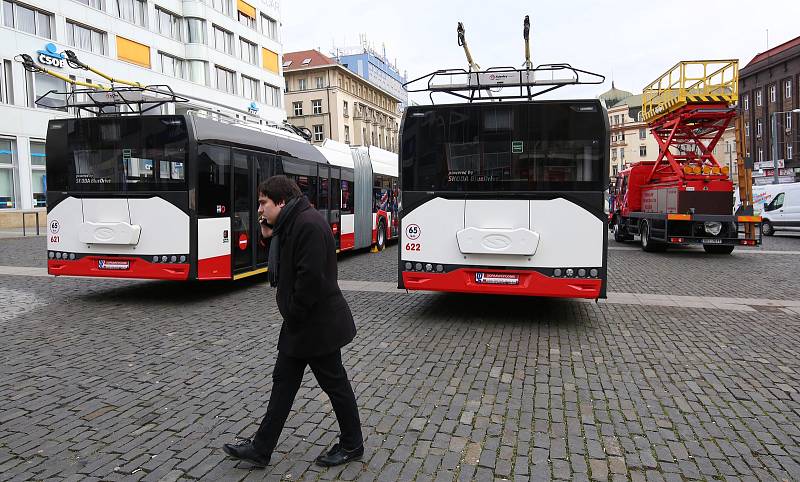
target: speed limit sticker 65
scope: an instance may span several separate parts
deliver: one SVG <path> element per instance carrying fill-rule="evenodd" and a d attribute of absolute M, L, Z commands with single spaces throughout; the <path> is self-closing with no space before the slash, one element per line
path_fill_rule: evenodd
<path fill-rule="evenodd" d="M 414 240 L 419 238 L 421 234 L 421 228 L 416 224 L 411 224 L 406 227 L 405 232 L 408 239 Z"/>

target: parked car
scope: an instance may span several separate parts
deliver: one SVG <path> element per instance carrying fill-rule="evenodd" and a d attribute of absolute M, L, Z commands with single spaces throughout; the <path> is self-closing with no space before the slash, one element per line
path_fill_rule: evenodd
<path fill-rule="evenodd" d="M 762 218 L 762 234 L 769 236 L 773 235 L 777 230 L 792 229 L 800 228 L 800 183 L 791 183 L 793 184 L 775 185 L 771 186 L 776 192 L 770 201 L 765 205 L 761 214 Z"/>

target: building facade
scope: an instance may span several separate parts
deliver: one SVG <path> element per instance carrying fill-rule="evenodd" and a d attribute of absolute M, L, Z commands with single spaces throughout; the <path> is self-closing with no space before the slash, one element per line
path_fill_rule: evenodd
<path fill-rule="evenodd" d="M 285 105 L 288 122 L 296 126 L 308 128 L 312 135 L 312 142 L 319 145 L 326 138 L 353 145 L 374 146 L 393 152 L 398 152 L 398 138 L 400 119 L 399 105 L 400 99 L 356 74 L 334 60 L 315 50 L 285 53 L 283 63 L 285 82 Z"/>
<path fill-rule="evenodd" d="M 334 59 L 354 73 L 401 100 L 399 107 L 402 112 L 408 104 L 408 93 L 402 86 L 406 81 L 406 77 L 400 73 L 398 68 L 387 59 L 385 55 L 381 55 L 366 46 L 338 51 Z"/>
<path fill-rule="evenodd" d="M 771 184 L 775 182 L 775 174 L 774 165 L 778 166 L 778 182 L 800 182 L 800 131 L 798 124 L 800 117 L 800 38 L 796 38 L 757 55 L 739 72 L 739 110 L 744 122 L 746 155 L 754 162 L 753 179 L 755 185 Z"/>
<path fill-rule="evenodd" d="M 610 168 L 609 177 L 614 178 L 618 172 L 627 168 L 633 163 L 641 161 L 655 161 L 659 154 L 659 145 L 655 138 L 650 132 L 648 126 L 642 119 L 642 94 L 633 95 L 613 88 L 599 97 L 606 105 L 609 118 L 610 136 Z M 733 181 L 737 183 L 735 130 L 732 124 L 723 134 L 713 151 L 714 156 L 721 165 L 729 167 Z"/>
<path fill-rule="evenodd" d="M 64 96 L 50 96 L 36 103 L 42 95 L 52 90 L 66 92 L 68 83 L 46 74 L 27 72 L 14 58 L 23 53 L 30 55 L 35 64 L 80 81 L 107 84 L 104 79 L 89 71 L 71 68 L 64 60 L 64 50 L 73 50 L 83 63 L 114 77 L 151 85 L 168 85 L 177 93 L 188 98 L 190 102 L 164 106 L 164 113 L 178 113 L 194 108 L 263 123 L 268 122 L 282 123 L 286 118 L 283 108 L 279 0 L 58 0 L 2 0 L 0 36 L 0 192 L 0 211 L 36 208 L 45 206 L 46 174 L 46 155 L 44 145 L 48 119 L 75 116 L 75 112 L 64 107 Z"/>

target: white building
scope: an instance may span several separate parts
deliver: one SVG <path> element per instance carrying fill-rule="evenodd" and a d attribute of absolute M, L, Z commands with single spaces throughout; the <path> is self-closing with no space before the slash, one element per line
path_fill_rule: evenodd
<path fill-rule="evenodd" d="M 282 103 L 284 82 L 281 67 L 282 50 L 279 33 L 280 0 L 23 0 L 2 0 L 0 31 L 0 198 L 0 212 L 45 206 L 45 138 L 48 119 L 74 116 L 54 98 L 47 108 L 36 104 L 36 99 L 50 90 L 65 91 L 66 83 L 46 74 L 26 72 L 15 57 L 23 53 L 30 55 L 36 64 L 81 81 L 107 83 L 100 76 L 89 71 L 75 69 L 59 61 L 64 50 L 73 50 L 82 62 L 108 75 L 149 85 L 167 84 L 177 93 L 191 99 L 188 103 L 165 106 L 165 113 L 179 113 L 189 108 L 199 108 L 257 121 L 282 123 L 286 118 Z"/>

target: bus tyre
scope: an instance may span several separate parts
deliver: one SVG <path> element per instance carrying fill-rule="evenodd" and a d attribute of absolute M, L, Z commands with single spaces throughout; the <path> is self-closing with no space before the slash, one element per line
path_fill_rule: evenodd
<path fill-rule="evenodd" d="M 772 224 L 769 220 L 763 220 L 761 230 L 762 230 L 762 234 L 768 236 L 773 236 L 775 232 L 774 228 Z"/>
<path fill-rule="evenodd" d="M 729 245 L 719 246 L 721 245 L 704 245 L 703 247 L 706 253 L 713 254 L 731 254 L 733 251 L 735 246 Z"/>
<path fill-rule="evenodd" d="M 385 223 L 382 218 L 378 224 L 376 236 L 376 241 L 375 246 L 378 251 L 382 251 L 385 247 L 386 243 L 386 227 Z"/>
<path fill-rule="evenodd" d="M 643 221 L 640 228 L 642 249 L 647 252 L 657 252 L 664 251 L 665 247 L 662 243 L 656 241 L 651 238 L 651 230 L 649 221 Z"/>

